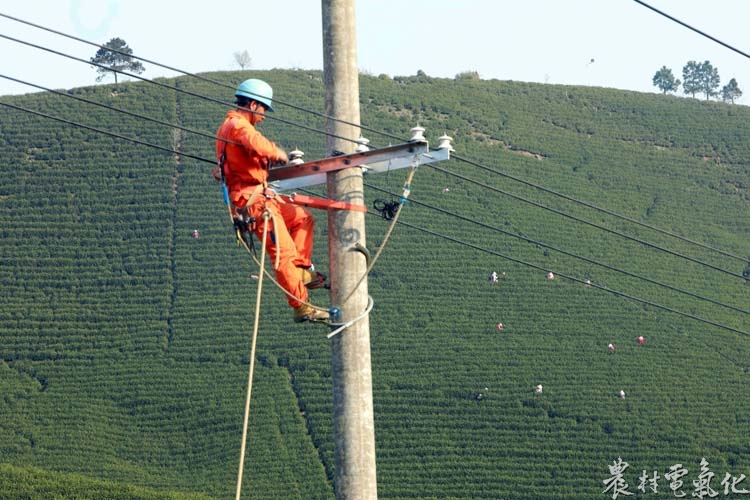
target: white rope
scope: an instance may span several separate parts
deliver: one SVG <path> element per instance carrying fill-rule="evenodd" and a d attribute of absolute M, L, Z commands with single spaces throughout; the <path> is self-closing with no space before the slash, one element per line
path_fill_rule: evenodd
<path fill-rule="evenodd" d="M 358 321 L 365 317 L 372 309 L 374 305 L 374 301 L 370 295 L 368 295 L 368 304 L 365 310 L 362 314 L 351 320 L 344 323 L 329 323 L 330 326 L 334 327 L 338 327 L 327 335 L 328 340 L 329 339 Z"/>
<path fill-rule="evenodd" d="M 286 295 L 299 302 L 304 305 L 309 306 L 317 310 L 323 311 L 327 311 L 328 309 L 314 304 L 310 302 L 303 301 L 287 290 L 273 277 L 269 271 L 263 268 L 257 258 L 244 239 L 238 238 L 240 243 L 246 250 L 255 263 L 259 266 L 261 273 L 265 273 L 266 277 L 278 288 Z"/>

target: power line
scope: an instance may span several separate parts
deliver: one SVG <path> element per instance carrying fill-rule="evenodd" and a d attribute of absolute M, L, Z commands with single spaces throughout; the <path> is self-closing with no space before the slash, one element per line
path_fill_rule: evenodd
<path fill-rule="evenodd" d="M 643 244 L 704 265 L 720 271 L 734 275 L 730 272 L 703 262 L 663 248 L 644 241 L 584 220 L 519 196 L 498 189 L 449 171 L 433 165 L 429 165 L 435 169 L 479 185 L 533 205 L 570 218 L 576 221 L 585 223 L 602 230 L 608 231 Z M 116 111 L 121 112 L 147 120 L 154 121 L 171 127 L 175 127 L 175 125 L 148 117 L 86 99 L 80 98 L 71 94 L 55 91 L 51 91 L 61 95 L 73 98 L 87 103 L 104 107 Z M 94 130 L 98 132 L 145 145 L 152 145 L 148 143 L 116 134 L 110 133 L 101 129 L 89 127 L 82 124 L 68 121 L 48 114 L 30 111 L 35 114 L 67 123 Z M 500 175 L 504 175 L 503 174 L 491 169 L 471 160 L 465 159 L 461 160 Z M 214 163 L 204 158 L 197 157 L 158 146 L 154 146 L 172 152 L 199 159 L 203 161 Z M 39 88 L 45 89 L 45 87 L 40 86 L 2 75 L 0 75 L 2 77 L 30 85 Z M 215 138 L 215 136 L 197 131 L 189 130 L 211 138 Z M 167 86 L 169 89 L 181 90 L 176 88 Z M 16 109 L 26 109 L 20 107 Z"/>
<path fill-rule="evenodd" d="M 434 164 L 426 164 L 431 168 L 479 186 L 510 197 L 575 221 L 581 223 L 594 227 L 601 230 L 641 244 L 667 253 L 701 265 L 706 267 L 729 275 L 735 277 L 741 277 L 741 275 L 735 273 L 672 250 L 667 249 L 633 236 L 606 227 L 566 213 L 521 196 L 516 195 L 487 184 L 437 166 Z"/>
<path fill-rule="evenodd" d="M 744 261 L 743 258 L 655 227 L 577 199 L 550 189 L 490 168 L 468 159 L 453 155 L 458 159 L 478 167 L 565 199 L 651 229 L 678 238 L 682 240 Z M 607 231 L 648 246 L 703 265 L 734 276 L 738 276 L 731 272 L 701 261 L 647 242 L 581 219 L 532 201 L 495 189 L 499 192 L 553 212 L 593 226 L 599 229 Z M 120 71 L 120 73 L 160 86 L 196 97 L 226 105 L 226 102 L 153 81 L 135 74 Z M 1 37 L 66 57 L 110 70 L 108 67 L 43 47 L 0 34 Z M 99 47 L 107 48 L 97 44 L 9 16 L 0 13 L 0 15 L 45 30 Z M 138 58 L 144 61 L 177 71 L 220 85 L 226 86 L 226 84 L 192 74 L 142 58 Z M 305 126 L 288 120 L 272 117 L 282 122 L 318 133 L 330 135 L 328 132 Z M 307 112 L 318 114 L 319 113 L 300 107 L 296 107 Z M 457 175 L 434 166 L 432 167 L 452 175 Z M 339 137 L 340 139 L 351 140 L 347 138 Z M 39 86 L 32 84 L 28 84 L 38 88 Z M 95 102 L 86 100 L 93 105 Z M 200 135 L 208 135 L 204 133 Z"/>
<path fill-rule="evenodd" d="M 585 280 L 561 273 L 554 272 L 556 275 L 578 283 L 589 284 L 593 287 L 630 300 L 666 311 L 707 324 L 736 333 L 746 336 L 750 336 L 750 333 L 730 326 L 726 325 L 689 313 L 684 312 L 670 307 L 616 290 L 594 282 L 588 283 Z M 465 246 L 529 267 L 544 271 L 551 271 L 541 266 L 518 259 L 465 241 L 405 222 L 400 221 L 397 223 L 407 227 Z"/>
<path fill-rule="evenodd" d="M 184 127 L 179 125 L 168 122 L 106 104 L 85 98 L 73 94 L 52 89 L 39 85 L 5 75 L 0 74 L 0 78 L 3 78 L 59 95 L 71 98 L 81 102 L 101 107 L 137 118 L 178 129 L 212 139 L 219 139 L 217 136 L 201 131 Z M 76 123 L 77 127 L 82 124 Z"/>
<path fill-rule="evenodd" d="M 125 136 L 58 117 L 1 101 L 2 105 L 18 110 L 69 124 L 124 140 L 188 157 L 213 164 L 214 160 L 209 160 L 144 141 Z M 721 328 L 745 335 L 750 335 L 746 332 L 691 314 L 680 311 L 667 306 L 621 292 L 593 282 L 588 283 L 578 278 L 557 272 L 558 275 L 572 281 L 588 284 L 594 287 L 631 300 L 667 311 Z M 501 193 L 532 204 L 570 218 L 619 235 L 636 241 L 642 244 L 656 248 L 689 260 L 693 259 L 648 243 L 580 219 L 512 194 L 504 192 L 498 189 L 434 166 L 430 165 L 435 169 Z M 517 259 L 492 250 L 482 248 L 470 243 L 445 235 L 441 235 L 432 231 L 402 222 L 406 226 L 441 237 L 446 240 L 489 253 L 526 266 L 547 271 L 544 267 Z M 165 86 L 171 90 L 182 91 L 195 96 L 210 100 L 212 99 L 173 87 Z M 77 58 L 24 42 L 19 42 L 76 59 Z M 696 262 L 726 273 L 733 274 L 700 261 Z M 163 85 L 135 75 L 129 75 L 159 85 Z M 543 243 L 526 240 L 533 243 L 545 245 Z M 4 35 L 0 35 L 2 37 L 18 41 Z M 75 97 L 65 93 L 59 93 L 69 97 Z M 726 306 L 726 304 L 718 303 L 716 304 Z M 471 163 L 475 163 L 468 160 L 463 160 Z M 691 293 L 676 289 L 685 293 Z M 138 116 L 142 119 L 147 117 Z M 693 295 L 697 298 L 703 297 Z M 317 132 L 321 131 L 311 129 Z M 577 255 L 568 253 L 573 256 Z M 118 108 L 110 108 L 116 110 Z"/>
<path fill-rule="evenodd" d="M 747 314 L 749 312 L 730 305 L 684 290 L 626 271 L 596 261 L 533 239 L 509 232 L 457 214 L 411 199 L 414 203 L 438 212 L 449 215 L 516 238 L 557 251 L 566 255 L 642 280 L 724 307 Z M 139 144 L 152 147 L 209 163 L 214 161 L 157 145 L 90 126 L 44 113 L 39 112 L 0 101 L 0 103 L 14 109 L 41 116 L 68 124 Z M 140 115 L 104 105 L 104 107 L 140 118 L 150 119 Z M 366 184 L 370 188 L 394 195 L 378 187 Z M 65 93 L 54 91 L 53 92 L 70 97 L 76 97 Z M 157 120 L 153 121 L 171 126 L 171 124 Z M 94 104 L 102 104 L 83 99 L 81 100 Z M 12 79 L 23 83 L 27 83 L 19 80 Z M 39 88 L 45 88 L 34 85 Z"/>
<path fill-rule="evenodd" d="M 637 3 L 683 26 L 737 53 L 749 59 L 750 55 L 740 50 L 735 47 L 724 42 L 678 19 L 640 0 L 633 0 Z"/>
<path fill-rule="evenodd" d="M 608 270 L 617 272 L 661 287 L 741 313 L 750 314 L 750 311 L 706 297 L 650 278 L 627 271 L 563 249 L 522 235 L 510 232 L 498 227 L 431 205 L 415 200 L 413 196 L 408 200 L 413 203 L 442 214 L 462 220 L 527 242 L 528 243 L 550 249 L 571 257 L 596 265 Z M 398 195 L 381 188 L 365 183 L 366 187 L 398 197 Z"/>
<path fill-rule="evenodd" d="M 610 288 L 595 282 L 587 282 L 578 278 L 562 273 L 556 272 L 558 276 L 594 287 L 625 298 L 670 312 L 743 335 L 750 335 L 750 333 L 688 313 L 622 292 Z M 51 115 L 1 101 L 0 104 L 14 109 L 51 119 L 128 141 L 199 160 L 214 163 L 213 161 L 154 144 L 82 124 Z M 499 253 L 464 241 L 401 221 L 399 223 L 411 228 L 478 250 L 495 255 L 519 264 L 545 271 L 549 271 L 550 269 Z"/>
<path fill-rule="evenodd" d="M 680 240 L 744 262 L 745 258 L 685 237 L 598 206 L 575 198 L 542 186 L 490 168 L 456 154 L 452 156 L 457 159 L 537 189 L 606 214 L 675 238 Z M 12 16 L 0 13 L 2 17 L 62 36 L 96 47 L 123 54 L 160 67 L 181 73 L 210 83 L 228 88 L 233 88 L 227 84 L 151 60 L 118 50 L 109 48 L 102 45 Z M 301 111 L 330 119 L 335 119 L 319 112 L 276 99 L 275 101 Z M 350 123 L 340 120 L 336 120 L 377 134 L 399 139 L 394 135 L 357 124 Z M 268 117 L 285 123 L 328 135 L 336 135 L 272 116 Z M 80 59 L 32 44 L 27 44 L 43 50 L 48 50 L 54 53 L 103 68 L 110 69 L 105 66 Z M 164 85 L 173 90 L 182 91 L 194 96 L 224 104 L 225 102 Z M 636 0 L 639 3 L 679 23 L 683 23 L 644 3 Z M 120 72 L 127 75 L 157 84 L 157 82 L 129 73 Z M 26 43 L 26 42 L 1 35 L 19 43 Z M 353 139 L 337 137 L 344 140 L 357 142 Z M 706 35 L 696 29 L 700 33 Z"/>
<path fill-rule="evenodd" d="M 206 100 L 220 104 L 224 106 L 234 106 L 234 104 L 223 101 L 172 86 L 143 77 L 137 74 L 118 70 L 117 72 L 163 88 L 187 94 L 201 99 Z M 108 67 L 108 66 L 79 58 L 75 56 L 39 45 L 2 34 L 0 34 L 0 38 L 2 38 L 48 52 L 80 62 L 81 62 L 111 71 L 115 71 Z"/>
<path fill-rule="evenodd" d="M 186 153 L 148 142 L 86 125 L 59 117 L 20 106 L 16 105 L 0 100 L 0 104 L 7 107 L 64 123 L 96 132 L 116 138 L 147 146 L 171 153 L 209 163 L 215 164 L 215 160 L 208 160 L 204 158 Z"/>
<path fill-rule="evenodd" d="M 12 16 L 4 13 L 0 13 L 0 17 L 2 17 L 58 35 L 96 47 L 137 59 L 150 64 L 186 75 L 211 84 L 234 90 L 235 87 L 228 84 L 193 73 L 152 60 L 112 48 L 78 37 Z M 398 136 L 344 120 L 330 116 L 326 114 L 284 101 L 275 97 L 274 102 L 287 106 L 291 108 L 341 123 L 359 128 L 363 130 L 394 139 L 401 140 Z M 355 143 L 357 139 L 346 139 L 338 137 Z M 85 62 L 92 64 L 89 60 Z"/>
<path fill-rule="evenodd" d="M 193 97 L 231 107 L 237 107 L 234 103 L 229 102 L 203 95 L 143 77 L 137 74 L 124 71 L 116 71 L 119 73 L 164 88 L 189 95 Z M 106 69 L 112 71 L 108 66 L 89 61 L 45 47 L 2 34 L 0 34 L 0 38 L 2 38 L 68 58 L 74 60 Z M 345 137 L 340 137 L 319 129 L 267 114 L 268 118 L 296 127 L 348 141 L 357 142 L 356 139 L 352 139 Z"/>
<path fill-rule="evenodd" d="M 746 336 L 750 336 L 750 333 L 730 326 L 689 313 L 684 312 L 658 303 L 622 292 L 592 281 L 585 280 L 555 271 L 554 272 L 557 276 L 602 290 L 610 293 L 642 304 L 647 305 L 723 329 Z M 472 243 L 424 228 L 399 220 L 398 224 L 429 234 L 448 241 L 506 259 L 512 262 L 546 272 L 554 270 L 535 264 L 489 249 L 481 247 Z M 381 217 L 382 214 L 368 210 L 368 215 Z M 306 189 L 300 190 L 314 196 L 316 194 Z M 383 189 L 375 188 L 383 192 L 389 192 Z"/>
<path fill-rule="evenodd" d="M 715 252 L 745 262 L 747 259 L 677 234 L 645 223 L 632 218 L 612 211 L 545 187 L 486 166 L 474 161 L 452 153 L 451 157 L 490 172 L 515 181 L 561 198 L 606 214 L 675 238 L 680 240 Z"/>
<path fill-rule="evenodd" d="M 584 220 L 519 196 L 498 189 L 449 171 L 433 165 L 429 165 L 435 169 L 479 185 L 533 205 L 572 219 L 581 222 L 591 225 L 596 228 L 610 232 L 643 244 L 701 264 L 706 266 L 729 274 L 735 276 L 733 273 L 681 254 L 624 234 Z M 174 125 L 113 107 L 85 99 L 79 98 L 70 94 L 56 91 L 52 91 L 59 94 L 86 102 L 90 104 L 102 106 L 112 110 L 122 112 L 148 120 L 174 127 Z M 36 112 L 32 113 L 76 125 L 110 135 L 145 145 L 151 145 L 148 143 L 123 136 L 115 134 L 111 134 L 101 129 L 88 127 L 82 124 L 67 121 L 47 114 Z M 471 160 L 465 159 L 461 160 L 468 163 L 488 170 L 494 173 L 499 173 L 495 170 L 491 169 Z M 40 86 L 2 75 L 0 76 L 39 88 L 45 88 Z M 210 161 L 202 158 L 182 153 L 186 156 L 197 158 L 203 161 Z M 215 136 L 197 132 L 202 135 L 214 138 Z M 159 146 L 155 146 L 172 152 L 179 153 Z M 166 86 L 169 89 L 182 90 L 174 87 Z M 165 86 L 157 82 L 151 82 L 160 85 Z M 315 129 L 313 131 L 321 132 Z M 17 109 L 25 109 L 20 107 Z"/>

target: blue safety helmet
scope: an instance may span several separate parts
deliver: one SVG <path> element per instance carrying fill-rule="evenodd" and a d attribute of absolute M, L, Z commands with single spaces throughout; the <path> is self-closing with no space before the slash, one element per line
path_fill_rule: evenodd
<path fill-rule="evenodd" d="M 258 102 L 264 105 L 269 111 L 273 112 L 272 102 L 273 92 L 272 88 L 269 84 L 262 80 L 256 79 L 249 79 L 242 82 L 238 87 L 235 93 L 235 96 L 242 96 Z"/>

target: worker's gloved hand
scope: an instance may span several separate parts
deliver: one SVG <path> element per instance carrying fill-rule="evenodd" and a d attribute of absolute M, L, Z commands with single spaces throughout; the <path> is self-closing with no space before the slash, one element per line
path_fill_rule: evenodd
<path fill-rule="evenodd" d="M 277 158 L 271 163 L 274 165 L 286 165 L 289 161 L 287 153 L 282 149 L 277 147 Z"/>

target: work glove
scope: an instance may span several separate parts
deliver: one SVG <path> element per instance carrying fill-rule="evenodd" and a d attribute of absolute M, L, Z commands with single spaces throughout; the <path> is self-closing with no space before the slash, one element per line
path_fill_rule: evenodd
<path fill-rule="evenodd" d="M 286 165 L 289 161 L 287 153 L 281 148 L 277 147 L 277 149 L 276 154 L 277 158 L 271 162 L 273 166 L 277 166 Z"/>

